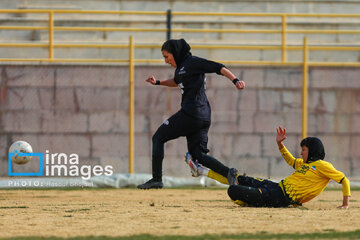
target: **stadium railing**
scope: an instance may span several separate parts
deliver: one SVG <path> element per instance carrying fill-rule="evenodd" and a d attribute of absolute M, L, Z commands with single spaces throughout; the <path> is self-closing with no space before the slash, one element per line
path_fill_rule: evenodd
<path fill-rule="evenodd" d="M 163 63 L 162 59 L 134 59 L 134 53 L 135 49 L 149 49 L 160 48 L 161 44 L 135 44 L 132 36 L 129 34 L 129 44 L 85 44 L 63 43 L 55 42 L 54 35 L 54 31 L 99 31 L 103 32 L 108 31 L 137 32 L 165 32 L 169 38 L 172 32 L 179 32 L 184 33 L 188 32 L 203 33 L 251 33 L 274 34 L 281 34 L 281 45 L 260 45 L 256 46 L 252 45 L 245 46 L 231 45 L 212 45 L 192 44 L 192 49 L 208 49 L 265 50 L 277 50 L 281 51 L 281 61 L 250 61 L 228 60 L 221 60 L 221 63 L 235 65 L 263 65 L 286 66 L 295 66 L 303 68 L 302 109 L 302 137 L 305 138 L 307 133 L 307 96 L 308 66 L 360 67 L 360 62 L 319 62 L 307 61 L 310 51 L 360 51 L 360 47 L 348 46 L 310 46 L 306 37 L 304 38 L 302 46 L 289 46 L 287 43 L 287 34 L 360 34 L 360 30 L 333 30 L 315 29 L 317 30 L 299 29 L 295 30 L 287 29 L 287 19 L 291 17 L 318 18 L 360 18 L 360 14 L 296 14 L 274 13 L 227 13 L 193 12 L 173 12 L 169 11 L 165 12 L 125 11 L 105 11 L 83 10 L 34 10 L 30 9 L 22 10 L 0 9 L 0 14 L 9 13 L 15 13 L 19 14 L 28 13 L 39 13 L 48 15 L 48 26 L 0 26 L 0 30 L 31 30 L 48 31 L 48 43 L 0 43 L 0 47 L 23 48 L 48 48 L 48 58 L 0 58 L 0 62 L 43 62 L 56 63 L 60 62 L 65 63 L 125 63 L 129 65 L 129 174 L 133 172 L 134 150 L 134 67 L 136 63 Z M 108 14 L 153 15 L 166 16 L 166 28 L 143 28 L 87 27 L 62 27 L 54 25 L 54 14 Z M 263 17 L 281 17 L 281 28 L 276 30 L 258 29 L 217 29 L 171 28 L 171 16 L 190 16 L 194 16 Z M 54 55 L 54 48 L 121 48 L 129 50 L 129 59 L 93 59 L 85 58 L 81 59 L 69 58 L 56 58 Z M 287 51 L 303 51 L 303 57 L 302 61 L 293 62 L 287 61 Z"/>
<path fill-rule="evenodd" d="M 316 18 L 351 18 L 360 19 L 360 14 L 312 14 L 278 13 L 232 13 L 198 12 L 144 11 L 107 11 L 85 10 L 54 10 L 32 9 L 0 9 L 0 14 L 24 14 L 29 13 L 44 14 L 48 16 L 48 26 L 0 26 L 0 30 L 30 30 L 47 31 L 49 37 L 47 43 L 22 43 L 4 42 L 0 43 L 0 47 L 25 48 L 48 48 L 48 58 L 0 58 L 0 62 L 80 62 L 85 63 L 96 62 L 107 63 L 111 62 L 118 63 L 127 63 L 128 59 L 92 59 L 56 58 L 54 55 L 54 48 L 128 48 L 129 44 L 108 44 L 104 43 L 88 44 L 62 43 L 55 41 L 54 36 L 54 32 L 61 31 L 73 31 L 78 32 L 82 31 L 117 32 L 165 32 L 169 38 L 173 32 L 180 33 L 247 33 L 274 34 L 281 35 L 281 41 L 280 45 L 241 45 L 212 45 L 192 44 L 192 49 L 222 49 L 245 50 L 279 50 L 281 53 L 281 61 L 252 61 L 222 60 L 225 64 L 278 65 L 299 65 L 301 62 L 291 62 L 287 61 L 287 51 L 301 51 L 303 46 L 292 46 L 288 45 L 287 38 L 287 34 L 360 34 L 360 30 L 356 29 L 348 29 L 344 30 L 334 29 L 287 29 L 287 23 L 289 18 L 299 17 L 311 19 Z M 109 15 L 147 15 L 164 16 L 164 23 L 167 26 L 163 28 L 99 27 L 54 26 L 54 16 L 57 14 L 83 14 L 98 15 L 102 14 Z M 281 19 L 279 29 L 221 29 L 199 28 L 171 28 L 171 22 L 172 16 L 185 16 L 210 17 L 214 16 L 225 17 L 252 17 L 256 18 L 273 17 L 277 17 Z M 308 51 L 360 51 L 360 46 L 316 46 L 308 45 Z M 310 66 L 360 66 L 360 62 L 310 62 Z M 134 44 L 135 49 L 148 48 L 160 48 L 160 44 Z M 162 60 L 154 59 L 136 59 L 134 63 L 158 63 Z"/>

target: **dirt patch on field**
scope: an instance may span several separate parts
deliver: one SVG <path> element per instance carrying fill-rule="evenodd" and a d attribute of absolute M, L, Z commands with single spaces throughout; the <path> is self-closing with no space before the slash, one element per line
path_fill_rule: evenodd
<path fill-rule="evenodd" d="M 181 189 L 144 190 L 130 189 L 103 189 L 99 190 L 0 190 L 0 237 L 29 236 L 57 236 L 61 237 L 80 236 L 124 236 L 141 234 L 170 235 L 232 234 L 265 232 L 272 233 L 303 233 L 333 231 L 350 231 L 360 229 L 360 192 L 352 192 L 351 207 L 347 210 L 342 210 L 335 208 L 342 203 L 342 191 L 325 191 L 319 197 L 299 208 L 280 208 L 282 209 L 240 207 L 232 203 L 227 197 L 226 190 L 213 190 L 201 189 L 197 190 Z"/>

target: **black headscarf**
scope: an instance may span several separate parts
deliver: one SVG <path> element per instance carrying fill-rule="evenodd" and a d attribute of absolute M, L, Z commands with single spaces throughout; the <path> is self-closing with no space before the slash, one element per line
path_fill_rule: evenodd
<path fill-rule="evenodd" d="M 300 144 L 302 148 L 304 146 L 308 147 L 308 158 L 307 162 L 313 162 L 319 160 L 324 160 L 325 156 L 325 152 L 324 147 L 320 139 L 315 137 L 308 137 L 304 139 L 303 139 Z"/>
<path fill-rule="evenodd" d="M 191 49 L 190 45 L 183 39 L 176 40 L 174 39 L 169 39 L 171 40 L 167 40 L 162 46 L 162 51 L 164 50 L 168 52 L 173 54 L 175 62 L 176 62 L 177 66 L 178 68 L 184 60 L 190 55 L 191 55 L 190 49 Z"/>

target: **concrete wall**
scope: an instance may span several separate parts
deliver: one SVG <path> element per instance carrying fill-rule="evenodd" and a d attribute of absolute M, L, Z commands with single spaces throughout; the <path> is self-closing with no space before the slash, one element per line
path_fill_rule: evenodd
<path fill-rule="evenodd" d="M 14 140 L 27 140 L 33 147 L 35 152 L 43 152 L 48 149 L 51 153 L 78 153 L 81 164 L 90 164 L 113 165 L 116 172 L 127 172 L 128 150 L 128 70 L 126 66 L 17 65 L 2 65 L 0 69 L 0 176 L 7 176 L 7 149 Z M 299 156 L 301 133 L 301 92 L 302 70 L 298 68 L 270 67 L 235 67 L 230 69 L 246 81 L 247 87 L 244 91 L 237 91 L 231 82 L 216 74 L 208 75 L 208 85 L 207 94 L 210 100 L 213 112 L 209 140 L 210 153 L 225 164 L 252 175 L 267 177 L 279 177 L 288 175 L 293 171 L 281 158 L 275 142 L 275 128 L 281 124 L 288 129 L 287 147 L 295 156 Z M 317 68 L 309 70 L 309 135 L 319 136 L 324 142 L 327 155 L 325 159 L 333 163 L 335 167 L 353 177 L 360 177 L 360 95 L 359 68 Z M 144 81 L 148 75 L 153 74 L 159 79 L 166 79 L 172 77 L 174 71 L 168 67 L 137 66 L 135 76 L 135 173 L 151 172 L 151 137 L 160 124 L 179 109 L 180 101 L 180 91 L 176 88 L 169 89 L 162 87 L 148 85 Z M 186 149 L 186 140 L 183 138 L 167 143 L 164 164 L 165 175 L 190 176 L 189 171 L 183 160 Z M 30 171 L 34 171 L 35 165 L 30 163 L 23 167 Z"/>

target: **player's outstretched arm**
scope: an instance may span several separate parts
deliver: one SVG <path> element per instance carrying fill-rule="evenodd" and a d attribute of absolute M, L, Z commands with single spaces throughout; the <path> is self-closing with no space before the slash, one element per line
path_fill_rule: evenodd
<path fill-rule="evenodd" d="M 288 151 L 283 143 L 283 141 L 287 138 L 286 135 L 286 129 L 280 126 L 276 129 L 277 131 L 276 142 L 277 142 L 280 152 L 285 161 L 292 167 L 295 169 L 296 169 L 299 167 L 303 164 L 303 160 L 294 158 L 292 154 Z"/>
<path fill-rule="evenodd" d="M 343 204 L 337 208 L 346 209 L 349 207 L 350 194 L 351 196 L 350 189 L 350 182 L 345 176 L 343 180 L 342 179 L 342 184 L 343 200 Z"/>
<path fill-rule="evenodd" d="M 222 75 L 223 75 L 233 82 L 235 85 L 237 89 L 241 90 L 245 88 L 245 82 L 238 79 L 236 77 L 230 70 L 224 67 L 222 67 L 220 71 Z"/>
<path fill-rule="evenodd" d="M 177 87 L 178 85 L 176 84 L 174 79 L 162 80 L 163 81 L 157 80 L 156 80 L 154 76 L 150 76 L 150 78 L 149 76 L 147 80 L 146 78 L 146 82 L 147 82 L 153 85 L 161 85 L 169 87 Z"/>

